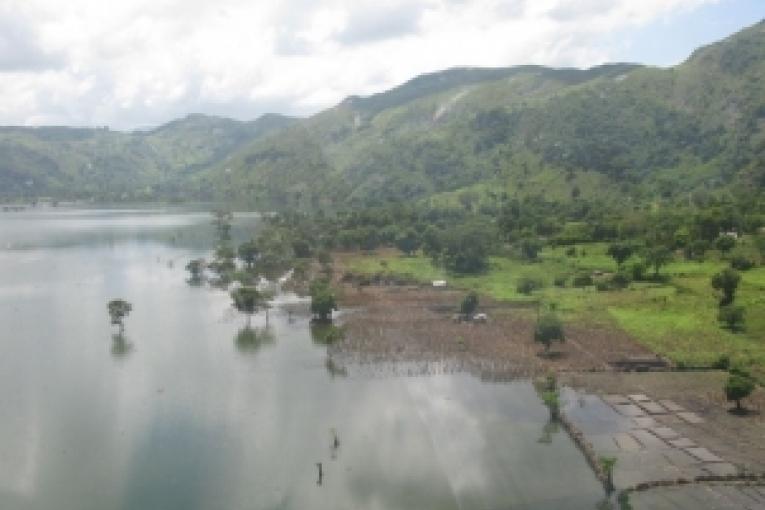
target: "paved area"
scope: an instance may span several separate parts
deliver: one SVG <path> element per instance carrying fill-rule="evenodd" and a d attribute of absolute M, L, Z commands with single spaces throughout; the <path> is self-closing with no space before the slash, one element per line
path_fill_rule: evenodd
<path fill-rule="evenodd" d="M 723 476 L 737 474 L 737 468 L 717 454 L 676 431 L 670 423 L 699 424 L 705 422 L 702 417 L 669 400 L 656 401 L 644 394 L 595 396 L 568 389 L 564 392 L 564 412 L 573 425 L 581 431 L 592 445 L 598 456 L 617 458 L 613 479 L 617 489 L 626 489 L 645 482 L 672 480 L 694 480 L 700 477 L 714 475 Z"/>
<path fill-rule="evenodd" d="M 684 486 L 666 487 L 660 487 L 638 492 L 633 492 L 630 496 L 630 502 L 634 510 L 679 510 L 683 509 L 704 510 L 728 510 L 732 509 L 753 510 L 765 510 L 765 486 L 725 485 L 702 485 L 693 484 Z"/>

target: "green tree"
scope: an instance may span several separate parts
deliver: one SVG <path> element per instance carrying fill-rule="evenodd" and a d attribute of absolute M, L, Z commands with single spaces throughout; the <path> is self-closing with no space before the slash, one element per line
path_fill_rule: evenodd
<path fill-rule="evenodd" d="M 328 281 L 324 279 L 316 279 L 311 283 L 310 288 L 311 303 L 310 308 L 312 313 L 317 320 L 324 322 L 331 320 L 332 312 L 338 309 L 335 295 L 330 286 Z"/>
<path fill-rule="evenodd" d="M 607 254 L 613 258 L 616 262 L 618 267 L 621 268 L 623 264 L 626 260 L 630 258 L 635 251 L 634 245 L 630 243 L 614 243 L 610 244 L 607 250 Z"/>
<path fill-rule="evenodd" d="M 186 270 L 190 273 L 189 283 L 198 284 L 202 282 L 204 274 L 205 264 L 205 260 L 200 258 L 201 259 L 194 259 L 188 262 L 186 266 Z"/>
<path fill-rule="evenodd" d="M 268 311 L 270 297 L 267 293 L 259 291 L 257 288 L 250 286 L 242 286 L 231 292 L 231 297 L 236 310 L 247 315 L 247 328 L 251 327 L 251 316 L 262 309 L 266 310 L 266 320 L 268 324 Z"/>
<path fill-rule="evenodd" d="M 122 299 L 112 299 L 107 305 L 108 314 L 110 315 L 111 324 L 119 326 L 119 333 L 121 336 L 124 332 L 124 319 L 129 315 L 132 310 L 132 304 Z"/>
<path fill-rule="evenodd" d="M 252 270 L 259 255 L 259 249 L 255 240 L 251 240 L 241 244 L 238 248 L 237 251 L 238 258 L 243 262 L 248 270 Z"/>
<path fill-rule="evenodd" d="M 460 305 L 460 313 L 468 318 L 474 314 L 477 309 L 479 302 L 479 298 L 476 292 L 472 291 L 464 297 Z"/>
<path fill-rule="evenodd" d="M 534 261 L 538 259 L 538 255 L 542 248 L 542 243 L 536 238 L 528 237 L 520 240 L 520 250 L 523 258 L 530 261 Z"/>
<path fill-rule="evenodd" d="M 735 294 L 741 278 L 739 273 L 735 270 L 731 268 L 727 268 L 713 275 L 711 282 L 712 287 L 717 290 L 722 292 L 722 296 L 719 303 L 721 307 L 732 304 L 735 298 Z"/>
<path fill-rule="evenodd" d="M 724 390 L 727 400 L 735 402 L 737 411 L 743 411 L 743 407 L 741 404 L 741 400 L 749 396 L 755 390 L 755 384 L 750 375 L 745 372 L 741 371 L 732 370 L 725 384 Z"/>
<path fill-rule="evenodd" d="M 554 313 L 550 312 L 541 316 L 537 321 L 534 333 L 534 341 L 543 344 L 546 354 L 550 349 L 553 341 L 564 342 L 565 338 L 562 321 Z"/>
<path fill-rule="evenodd" d="M 715 241 L 715 247 L 719 250 L 724 254 L 726 254 L 736 246 L 736 240 L 732 235 L 723 234 L 718 237 Z"/>
<path fill-rule="evenodd" d="M 409 257 L 419 249 L 421 243 L 420 238 L 413 228 L 409 228 L 397 236 L 395 240 L 396 247 L 401 251 Z"/>
<path fill-rule="evenodd" d="M 520 277 L 517 283 L 516 290 L 520 293 L 525 295 L 529 295 L 535 290 L 541 289 L 543 287 L 543 283 L 541 279 L 536 277 L 527 275 Z M 564 284 L 565 286 L 565 279 Z"/>
<path fill-rule="evenodd" d="M 662 267 L 672 260 L 672 252 L 667 248 L 663 246 L 656 246 L 647 249 L 644 254 L 644 257 L 647 264 L 654 269 L 654 277 L 658 277 L 661 266 Z"/>

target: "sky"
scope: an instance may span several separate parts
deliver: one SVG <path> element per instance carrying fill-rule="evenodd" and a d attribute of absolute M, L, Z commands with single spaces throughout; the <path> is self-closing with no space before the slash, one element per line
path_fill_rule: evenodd
<path fill-rule="evenodd" d="M 348 97 L 384 91 L 422 73 L 458 66 L 503 66 L 535 64 L 563 67 L 588 67 L 606 62 L 636 62 L 667 67 L 682 62 L 696 47 L 716 41 L 765 18 L 765 0 L 106 0 L 0 0 L 0 125 L 50 125 L 103 126 L 126 130 L 155 126 L 190 113 L 202 113 L 248 120 L 270 112 L 307 117 Z"/>

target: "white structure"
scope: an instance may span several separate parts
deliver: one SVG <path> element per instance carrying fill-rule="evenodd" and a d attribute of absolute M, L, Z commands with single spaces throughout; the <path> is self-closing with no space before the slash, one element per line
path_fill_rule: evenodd
<path fill-rule="evenodd" d="M 435 288 L 443 288 L 447 287 L 447 283 L 446 280 L 435 280 L 432 282 L 432 286 Z"/>

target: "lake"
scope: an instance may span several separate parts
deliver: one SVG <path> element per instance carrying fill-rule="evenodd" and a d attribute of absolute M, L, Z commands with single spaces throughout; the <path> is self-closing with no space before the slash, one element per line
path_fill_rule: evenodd
<path fill-rule="evenodd" d="M 602 488 L 567 434 L 548 425 L 548 413 L 529 382 L 484 382 L 468 374 L 409 376 L 350 370 L 345 374 L 327 368 L 327 347 L 311 340 L 308 313 L 286 313 L 284 304 L 298 309 L 306 307 L 296 296 L 280 296 L 270 315 L 270 338 L 253 344 L 236 340 L 246 320 L 235 312 L 225 291 L 187 285 L 184 267 L 189 259 L 208 254 L 214 236 L 209 212 L 179 209 L 44 209 L 0 213 L 0 509 L 74 510 L 259 509 L 594 509 L 603 496 Z M 106 311 L 107 300 L 124 297 L 135 307 L 126 321 L 125 342 L 115 342 Z M 234 234 L 241 239 L 257 224 L 257 215 L 237 215 Z M 263 317 L 254 316 L 253 325 L 263 327 Z M 322 464 L 323 480 L 318 484 L 318 463 Z"/>

